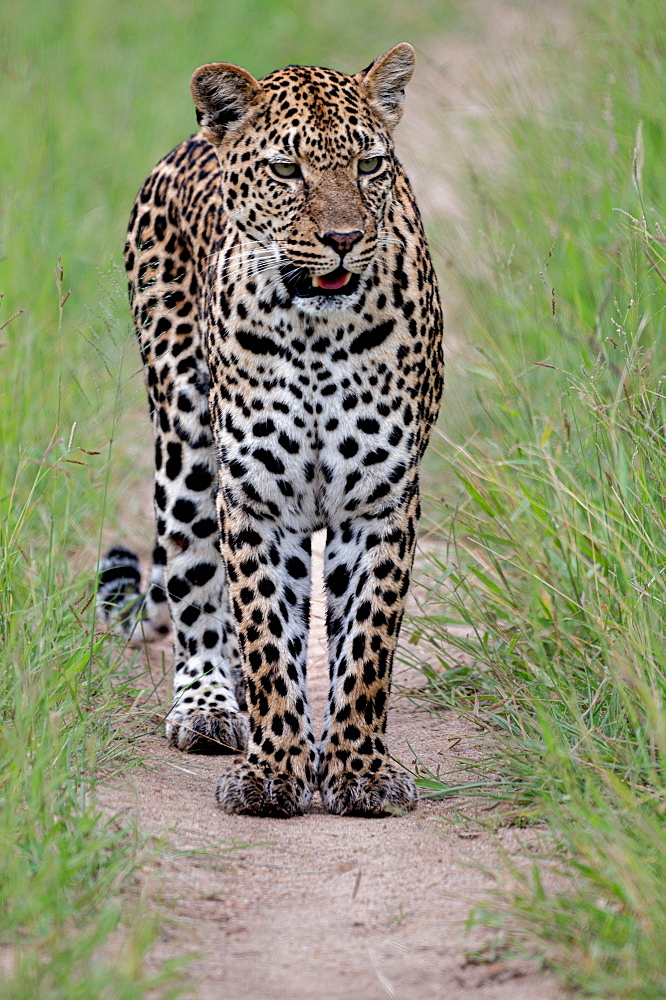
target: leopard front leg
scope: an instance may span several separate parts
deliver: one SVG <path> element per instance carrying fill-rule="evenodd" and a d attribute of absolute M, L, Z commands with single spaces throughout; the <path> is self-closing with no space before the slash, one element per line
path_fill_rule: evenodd
<path fill-rule="evenodd" d="M 220 808 L 230 813 L 288 817 L 302 813 L 309 806 L 316 780 L 316 751 L 306 690 L 306 666 L 310 592 L 310 536 L 272 520 L 248 518 L 235 504 L 224 509 L 224 489 L 220 490 L 222 542 L 247 688 L 250 723 L 247 757 L 220 777 L 216 795 Z"/>
<path fill-rule="evenodd" d="M 414 486 L 406 499 L 390 516 L 350 518 L 329 528 L 325 560 L 330 681 L 329 699 L 320 751 L 319 785 L 324 804 L 331 813 L 378 815 L 394 810 L 414 808 L 418 797 L 412 778 L 391 762 L 384 742 L 393 658 L 403 613 L 413 558 L 419 512 L 418 491 Z"/>

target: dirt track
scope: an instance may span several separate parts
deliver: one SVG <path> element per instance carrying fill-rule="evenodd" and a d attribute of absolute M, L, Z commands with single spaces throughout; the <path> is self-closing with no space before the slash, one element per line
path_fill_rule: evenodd
<path fill-rule="evenodd" d="M 546 1000 L 564 995 L 553 981 L 519 960 L 476 962 L 468 956 L 491 941 L 488 932 L 463 930 L 472 905 L 491 889 L 494 881 L 474 865 L 497 871 L 499 850 L 516 851 L 519 839 L 512 830 L 489 831 L 452 821 L 461 807 L 471 812 L 470 801 L 421 802 L 417 813 L 402 817 L 376 819 L 340 818 L 324 814 L 317 796 L 308 816 L 287 821 L 227 816 L 215 807 L 214 788 L 226 758 L 186 756 L 168 747 L 161 735 L 146 735 L 141 742 L 149 767 L 133 775 L 131 785 L 106 789 L 103 802 L 110 811 L 137 809 L 142 829 L 159 837 L 164 844 L 159 870 L 147 872 L 144 891 L 165 901 L 170 918 L 151 960 L 155 967 L 174 955 L 193 952 L 189 998 L 249 1000 L 344 1000 L 395 997 L 399 1000 L 492 1000 Z M 487 64 L 488 54 L 520 43 L 514 6 L 479 4 L 479 10 L 487 12 L 488 29 L 476 42 L 445 41 L 415 77 L 398 146 L 427 212 L 463 219 L 449 179 L 461 165 L 464 116 L 482 110 L 474 91 L 478 64 Z M 461 751 L 480 741 L 474 727 L 454 715 L 435 718 L 400 693 L 418 677 L 398 668 L 389 718 L 389 748 L 408 767 L 417 758 L 433 770 L 461 772 Z M 309 688 L 316 721 L 322 718 L 326 686 L 321 580 L 316 580 L 313 596 L 313 629 L 309 660 Z M 447 105 L 453 112 L 443 139 L 439 105 L 430 98 L 434 81 L 442 82 L 442 65 L 448 82 Z M 153 531 L 148 482 L 141 516 L 133 526 L 146 555 Z M 169 644 L 148 650 L 154 676 L 170 656 Z M 448 146 L 448 171 L 433 172 L 447 138 L 457 136 L 457 152 Z M 162 708 L 169 704 L 169 689 L 163 682 L 159 690 Z M 146 462 L 152 455 L 146 429 Z M 449 328 L 449 344 L 457 333 Z"/>
<path fill-rule="evenodd" d="M 344 1000 L 395 997 L 401 1000 L 456 1000 L 472 996 L 484 1000 L 550 1000 L 561 995 L 554 982 L 523 961 L 478 961 L 470 956 L 492 944 L 490 932 L 463 929 L 472 906 L 494 887 L 494 881 L 480 869 L 497 870 L 499 851 L 516 852 L 527 838 L 510 830 L 486 831 L 491 816 L 481 808 L 474 823 L 474 800 L 448 799 L 438 803 L 422 801 L 416 814 L 378 819 L 334 817 L 325 813 L 317 795 L 309 815 L 290 820 L 228 816 L 215 807 L 215 782 L 230 758 L 180 754 L 159 735 L 144 736 L 140 742 L 148 767 L 133 775 L 131 784 L 106 789 L 102 801 L 109 811 L 137 811 L 142 831 L 157 836 L 164 845 L 159 867 L 146 873 L 144 891 L 164 903 L 170 919 L 150 961 L 156 968 L 173 955 L 193 952 L 191 1000 L 233 997 L 237 1000 Z M 404 695 L 418 682 L 418 673 L 398 665 L 389 722 L 389 745 L 394 755 L 410 768 L 418 758 L 428 769 L 464 779 L 464 760 L 483 750 L 483 739 L 475 727 L 452 713 L 436 718 Z M 315 569 L 308 681 L 316 728 L 321 730 L 327 683 L 320 548 L 324 536 L 317 535 L 313 546 Z M 168 643 L 147 649 L 150 677 L 159 677 L 170 654 Z M 156 706 L 169 704 L 169 686 L 161 680 Z M 459 811 L 473 818 L 471 823 L 460 822 Z"/>

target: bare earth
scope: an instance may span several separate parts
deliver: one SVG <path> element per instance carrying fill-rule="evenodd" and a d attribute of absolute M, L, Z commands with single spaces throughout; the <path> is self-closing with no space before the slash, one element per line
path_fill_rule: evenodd
<path fill-rule="evenodd" d="M 525 836 L 508 829 L 491 832 L 491 813 L 478 812 L 478 822 L 460 823 L 458 813 L 473 814 L 475 800 L 422 801 L 416 814 L 379 819 L 341 818 L 324 813 L 317 795 L 310 814 L 290 821 L 224 815 L 215 805 L 215 782 L 230 758 L 185 755 L 168 747 L 160 729 L 139 740 L 148 766 L 132 773 L 131 782 L 104 789 L 103 803 L 108 812 L 136 811 L 142 829 L 163 842 L 159 867 L 145 872 L 144 893 L 164 902 L 169 917 L 150 962 L 156 968 L 172 956 L 192 953 L 188 999 L 281 1000 L 373 1000 L 392 996 L 401 1000 L 455 1000 L 472 996 L 481 1000 L 548 1000 L 565 995 L 552 978 L 538 973 L 527 961 L 473 957 L 493 942 L 488 931 L 464 929 L 471 908 L 492 890 L 501 850 L 513 854 L 525 845 Z M 465 116 L 483 113 L 477 90 L 479 65 L 487 66 L 489 52 L 501 59 L 520 42 L 517 8 L 499 3 L 477 5 L 488 26 L 475 41 L 446 40 L 426 59 L 411 88 L 405 123 L 398 135 L 399 153 L 406 163 L 425 211 L 462 223 L 463 215 L 453 196 L 452 173 L 461 166 Z M 418 675 L 397 665 L 389 724 L 389 748 L 410 769 L 418 759 L 430 769 L 464 776 L 461 751 L 467 756 L 482 739 L 474 726 L 454 715 L 432 716 L 400 692 L 418 685 Z M 320 559 L 313 591 L 313 625 L 309 661 L 309 691 L 320 731 L 327 681 Z M 153 528 L 148 481 L 131 513 L 133 534 L 143 555 L 148 554 Z M 171 657 L 170 644 L 147 649 L 151 677 L 161 676 Z M 433 87 L 442 88 L 445 74 L 450 121 L 442 127 L 441 108 L 431 98 Z M 169 708 L 169 688 L 162 679 L 157 692 L 163 715 Z M 453 136 L 448 148 L 449 180 L 438 155 Z M 149 428 L 145 427 L 145 463 L 150 462 Z M 316 535 L 314 549 L 321 551 L 322 538 Z"/>
<path fill-rule="evenodd" d="M 404 1000 L 451 1000 L 473 996 L 483 1000 L 548 1000 L 562 995 L 552 979 L 538 974 L 527 961 L 480 961 L 473 956 L 493 942 L 488 931 L 464 931 L 471 907 L 493 889 L 494 879 L 482 870 L 497 871 L 499 852 L 524 850 L 527 840 L 510 830 L 489 831 L 493 817 L 481 806 L 475 823 L 473 800 L 422 801 L 416 814 L 376 819 L 334 817 L 324 812 L 317 795 L 309 815 L 289 820 L 224 815 L 214 804 L 216 780 L 231 758 L 185 755 L 168 747 L 161 735 L 148 735 L 139 742 L 149 767 L 133 774 L 131 785 L 107 789 L 102 800 L 109 811 L 137 811 L 142 831 L 157 836 L 164 845 L 159 869 L 147 872 L 144 891 L 162 901 L 170 918 L 150 961 L 156 968 L 173 955 L 194 952 L 190 999 L 232 997 L 239 1000 L 344 1000 L 395 997 Z M 452 714 L 433 716 L 400 692 L 419 680 L 414 671 L 398 666 L 389 725 L 389 745 L 394 755 L 410 768 L 418 760 L 431 770 L 464 777 L 462 760 L 477 750 L 482 738 L 474 726 Z M 309 688 L 316 723 L 321 728 L 327 685 L 321 559 L 316 560 L 313 596 L 313 631 L 309 664 Z M 160 676 L 167 645 L 148 649 L 152 677 Z M 168 688 L 161 682 L 162 705 L 168 704 Z M 314 550 L 321 550 L 323 535 L 316 535 Z M 472 821 L 459 821 L 461 809 Z"/>

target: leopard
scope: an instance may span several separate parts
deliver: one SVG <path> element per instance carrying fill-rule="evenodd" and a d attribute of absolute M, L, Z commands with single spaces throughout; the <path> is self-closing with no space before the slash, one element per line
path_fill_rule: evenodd
<path fill-rule="evenodd" d="M 405 812 L 417 805 L 416 781 L 388 753 L 386 727 L 393 663 L 412 570 L 420 511 L 419 467 L 438 415 L 443 384 L 442 313 L 438 285 L 420 214 L 393 140 L 416 59 L 412 46 L 403 41 L 354 75 L 320 67 L 288 66 L 259 79 L 232 63 L 209 63 L 195 70 L 190 83 L 199 129 L 160 161 L 141 188 L 131 212 L 125 256 L 130 302 L 139 343 L 154 435 L 154 498 L 156 533 L 148 587 L 142 592 L 139 558 L 122 544 L 111 549 L 98 566 L 100 613 L 135 645 L 174 631 L 174 695 L 165 723 L 168 743 L 182 752 L 227 753 L 235 757 L 216 785 L 216 802 L 226 813 L 286 818 L 305 814 L 317 789 L 325 810 L 333 814 L 374 816 Z M 306 686 L 313 532 L 326 529 L 324 560 L 329 687 L 322 734 L 315 737 Z"/>

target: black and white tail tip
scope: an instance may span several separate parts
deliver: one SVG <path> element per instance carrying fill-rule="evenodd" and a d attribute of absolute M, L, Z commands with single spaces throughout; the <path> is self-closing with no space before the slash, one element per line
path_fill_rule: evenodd
<path fill-rule="evenodd" d="M 130 644 L 139 645 L 146 641 L 152 641 L 166 633 L 169 629 L 160 616 L 151 615 L 147 594 L 141 592 L 141 574 L 139 560 L 136 553 L 119 545 L 110 549 L 101 560 L 98 567 L 97 584 L 97 606 L 99 619 L 113 630 L 121 633 Z"/>

